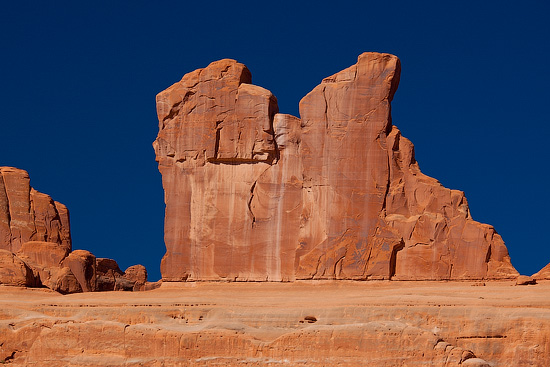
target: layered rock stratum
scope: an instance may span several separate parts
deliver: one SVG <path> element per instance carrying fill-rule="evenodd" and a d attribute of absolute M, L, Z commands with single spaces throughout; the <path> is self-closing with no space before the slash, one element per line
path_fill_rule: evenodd
<path fill-rule="evenodd" d="M 165 241 L 167 249 L 161 265 L 163 281 L 201 280 L 290 281 L 302 279 L 386 279 L 403 280 L 494 279 L 515 278 L 518 274 L 511 264 L 504 242 L 492 226 L 473 221 L 463 192 L 445 188 L 437 180 L 422 174 L 415 159 L 413 144 L 392 124 L 390 104 L 399 84 L 400 60 L 392 54 L 363 53 L 356 64 L 327 78 L 300 101 L 300 118 L 278 112 L 277 100 L 268 90 L 251 84 L 251 73 L 244 65 L 229 59 L 221 60 L 187 74 L 178 82 L 157 96 L 159 133 L 154 146 L 165 193 Z"/>
<path fill-rule="evenodd" d="M 0 360 L 15 366 L 83 367 L 88 366 L 181 366 L 288 366 L 394 367 L 399 366 L 470 367 L 506 366 L 523 367 L 548 367 L 550 363 L 550 281 L 543 281 L 533 286 L 514 286 L 514 281 L 471 282 L 331 281 L 316 280 L 287 283 L 221 283 L 207 282 L 165 283 L 158 289 L 147 292 L 78 293 L 63 296 L 43 289 L 21 289 L 0 286 Z"/>

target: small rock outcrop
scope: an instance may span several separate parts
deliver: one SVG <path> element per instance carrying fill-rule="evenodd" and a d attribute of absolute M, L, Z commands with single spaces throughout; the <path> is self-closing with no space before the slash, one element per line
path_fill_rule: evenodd
<path fill-rule="evenodd" d="M 11 167 L 0 167 L 0 285 L 6 285 L 32 287 L 47 287 L 62 294 L 103 290 L 144 290 L 159 286 L 155 284 L 147 284 L 147 272 L 143 266 L 137 265 L 131 268 L 128 276 L 121 272 L 114 260 L 104 259 L 99 262 L 100 274 L 98 278 L 98 264 L 94 255 L 84 250 L 72 250 L 68 209 L 62 204 L 52 200 L 50 196 L 39 192 L 30 187 L 30 180 L 27 171 Z M 119 286 L 107 287 L 103 284 L 107 273 L 102 270 L 107 267 L 119 270 L 121 278 Z"/>
<path fill-rule="evenodd" d="M 538 272 L 532 275 L 532 278 L 542 280 L 550 280 L 550 263 Z"/>
<path fill-rule="evenodd" d="M 88 251 L 84 250 L 75 250 L 68 255 L 61 263 L 61 267 L 69 268 L 76 278 L 80 286 L 84 292 L 92 292 L 96 290 L 96 259 L 94 255 Z"/>
<path fill-rule="evenodd" d="M 277 99 L 267 90 L 251 84 L 251 74 L 244 65 L 229 59 L 221 60 L 185 75 L 181 80 L 157 96 L 159 133 L 154 146 L 165 193 L 165 239 L 167 250 L 160 267 L 164 281 L 200 280 L 289 281 L 300 279 L 399 279 L 404 280 L 477 279 L 514 279 L 518 274 L 511 264 L 504 242 L 492 226 L 473 221 L 463 192 L 445 188 L 437 180 L 422 174 L 415 159 L 413 146 L 392 123 L 390 105 L 400 79 L 400 60 L 392 54 L 366 53 L 359 56 L 357 64 L 327 78 L 300 102 L 300 118 L 278 113 Z"/>
<path fill-rule="evenodd" d="M 146 268 L 142 265 L 134 265 L 127 268 L 123 273 L 119 267 L 115 260 L 104 258 L 99 258 L 97 261 L 97 291 L 139 291 L 149 289 L 153 289 L 157 287 L 147 282 L 147 273 Z"/>
<path fill-rule="evenodd" d="M 536 279 L 532 277 L 529 276 L 519 275 L 516 280 L 516 285 L 533 285 L 537 284 Z"/>
<path fill-rule="evenodd" d="M 143 265 L 134 265 L 127 268 L 124 273 L 123 277 L 133 284 L 133 290 L 143 290 L 147 282 L 147 273 L 146 269 Z"/>

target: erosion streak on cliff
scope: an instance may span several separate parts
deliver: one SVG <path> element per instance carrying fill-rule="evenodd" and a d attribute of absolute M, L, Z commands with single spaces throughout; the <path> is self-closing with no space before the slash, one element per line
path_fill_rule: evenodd
<path fill-rule="evenodd" d="M 498 279 L 515 277 L 518 272 L 512 267 L 505 244 L 492 226 L 476 222 L 471 218 L 465 196 L 461 191 L 444 188 L 438 181 L 422 174 L 415 159 L 413 146 L 391 122 L 391 103 L 400 79 L 400 60 L 391 54 L 363 53 L 354 65 L 325 79 L 300 101 L 300 118 L 278 113 L 277 100 L 268 90 L 250 84 L 250 73 L 244 65 L 225 59 L 185 75 L 181 80 L 157 96 L 159 133 L 154 145 L 165 192 L 165 241 L 167 249 L 161 268 L 164 281 L 196 280 L 289 281 L 300 279 L 389 279 L 416 280 L 439 279 Z"/>

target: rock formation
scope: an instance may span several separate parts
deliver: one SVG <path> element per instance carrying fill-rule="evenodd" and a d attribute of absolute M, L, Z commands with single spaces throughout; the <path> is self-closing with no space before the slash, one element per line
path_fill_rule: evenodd
<path fill-rule="evenodd" d="M 540 279 L 541 280 L 546 279 L 550 280 L 550 263 L 547 265 L 542 269 L 539 272 L 535 273 L 532 277 L 536 279 Z"/>
<path fill-rule="evenodd" d="M 518 274 L 511 264 L 506 247 L 493 227 L 473 221 L 463 192 L 445 188 L 436 180 L 421 173 L 415 159 L 413 146 L 392 123 L 390 103 L 398 86 L 400 71 L 400 59 L 390 54 L 366 53 L 359 56 L 357 64 L 327 78 L 300 102 L 300 118 L 279 113 L 276 98 L 267 90 L 251 84 L 251 74 L 245 66 L 227 58 L 185 75 L 181 80 L 157 96 L 159 133 L 154 145 L 165 192 L 165 240 L 167 251 L 160 266 L 164 281 L 196 280 L 290 281 L 298 279 L 492 279 L 515 278 Z"/>
<path fill-rule="evenodd" d="M 52 198 L 31 188 L 29 176 L 25 170 L 9 167 L 0 167 L 0 248 L 16 253 L 26 241 L 44 241 L 54 243 L 62 248 L 71 251 L 71 241 L 69 225 L 69 214 L 67 208 L 62 204 L 52 200 Z"/>
<path fill-rule="evenodd" d="M 128 267 L 125 271 L 121 271 L 117 263 L 111 259 L 101 258 L 97 260 L 97 271 L 98 275 L 97 280 L 97 290 L 102 291 L 116 291 L 120 290 L 127 291 L 153 289 L 159 286 L 159 284 L 149 283 L 147 281 L 147 273 L 146 268 L 142 265 L 135 265 Z"/>
<path fill-rule="evenodd" d="M 521 275 L 519 275 L 516 280 L 516 285 L 533 285 L 537 284 L 536 279 L 532 277 Z"/>
<path fill-rule="evenodd" d="M 84 292 L 92 292 L 96 290 L 96 257 L 88 251 L 84 250 L 75 250 L 68 255 L 61 263 L 61 267 L 68 268 L 75 277 Z"/>
<path fill-rule="evenodd" d="M 35 282 L 32 270 L 30 269 L 28 265 L 14 254 L 7 250 L 0 250 L 0 284 L 3 284 L 17 286 L 33 286 Z"/>
<path fill-rule="evenodd" d="M 103 290 L 141 290 L 154 288 L 158 284 L 148 284 L 146 269 L 140 265 L 131 266 L 129 275 L 122 274 L 126 287 L 104 289 L 102 278 L 98 281 L 96 273 L 96 257 L 88 251 L 82 250 L 72 251 L 68 210 L 63 204 L 53 201 L 50 196 L 39 192 L 30 187 L 30 180 L 27 171 L 10 167 L 0 167 L 0 285 L 35 287 L 47 287 L 62 294 Z M 110 260 L 117 267 L 116 262 Z"/>

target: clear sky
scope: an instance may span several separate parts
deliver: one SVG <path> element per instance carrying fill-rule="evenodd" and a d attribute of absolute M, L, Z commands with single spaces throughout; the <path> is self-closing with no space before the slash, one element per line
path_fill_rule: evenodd
<path fill-rule="evenodd" d="M 0 122 L 0 164 L 29 170 L 32 187 L 69 206 L 74 249 L 88 249 L 97 256 L 117 259 L 122 269 L 139 262 L 147 267 L 152 281 L 160 278 L 159 262 L 165 250 L 163 239 L 164 206 L 162 184 L 151 145 L 158 131 L 154 96 L 187 73 L 222 58 L 232 58 L 249 66 L 255 84 L 271 90 L 278 99 L 281 112 L 298 115 L 298 101 L 325 77 L 355 63 L 358 55 L 366 51 L 388 52 L 400 57 L 402 64 L 401 82 L 393 104 L 393 123 L 414 143 L 421 171 L 441 181 L 448 188 L 464 190 L 474 219 L 494 225 L 505 241 L 515 267 L 528 276 L 550 262 L 550 243 L 548 236 L 550 200 L 548 163 L 550 79 L 550 8 L 547 1 L 257 1 L 22 1 L 5 1 L 0 11 Z"/>

